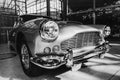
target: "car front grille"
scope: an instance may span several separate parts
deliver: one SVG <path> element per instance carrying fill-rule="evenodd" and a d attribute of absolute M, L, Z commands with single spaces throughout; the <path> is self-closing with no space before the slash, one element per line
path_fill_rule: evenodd
<path fill-rule="evenodd" d="M 100 34 L 99 32 L 86 32 L 82 33 L 79 33 L 74 36 L 71 38 L 62 42 L 61 45 L 61 49 L 64 50 L 68 49 L 69 48 L 79 48 L 87 46 L 95 46 L 99 44 L 100 37 L 99 33 Z"/>

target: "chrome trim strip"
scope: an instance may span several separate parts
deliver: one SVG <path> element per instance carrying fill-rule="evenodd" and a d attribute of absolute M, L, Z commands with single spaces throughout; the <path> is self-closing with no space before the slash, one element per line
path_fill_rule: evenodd
<path fill-rule="evenodd" d="M 73 62 L 78 61 L 82 60 L 81 61 L 84 59 L 87 59 L 98 55 L 102 53 L 103 52 L 95 52 L 90 54 L 89 54 L 86 56 L 82 58 L 77 59 L 73 59 Z"/>

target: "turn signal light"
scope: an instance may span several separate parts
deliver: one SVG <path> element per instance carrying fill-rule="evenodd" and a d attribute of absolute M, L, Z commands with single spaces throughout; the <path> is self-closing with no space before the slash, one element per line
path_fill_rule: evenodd
<path fill-rule="evenodd" d="M 51 52 L 51 48 L 50 47 L 46 47 L 45 49 L 44 47 L 44 53 L 48 53 L 47 54 Z"/>
<path fill-rule="evenodd" d="M 53 45 L 52 51 L 55 53 L 57 53 L 60 49 L 59 45 L 55 45 L 54 47 Z"/>

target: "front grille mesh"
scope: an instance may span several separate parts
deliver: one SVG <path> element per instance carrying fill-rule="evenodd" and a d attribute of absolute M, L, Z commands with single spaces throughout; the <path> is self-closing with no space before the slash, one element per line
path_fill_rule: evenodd
<path fill-rule="evenodd" d="M 61 43 L 61 49 L 64 50 L 68 49 L 69 48 L 79 48 L 87 46 L 94 46 L 99 44 L 100 37 L 99 33 L 100 34 L 99 32 L 86 32 L 84 33 L 79 33 L 75 35 L 75 36 L 70 39 L 66 40 Z"/>

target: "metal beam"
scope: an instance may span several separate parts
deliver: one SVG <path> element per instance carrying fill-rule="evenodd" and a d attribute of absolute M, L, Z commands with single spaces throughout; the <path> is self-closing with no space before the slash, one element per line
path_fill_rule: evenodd
<path fill-rule="evenodd" d="M 37 12 L 37 1 L 39 0 L 36 0 L 36 14 Z"/>
<path fill-rule="evenodd" d="M 73 15 L 75 15 L 85 13 L 92 12 L 95 10 L 92 9 L 87 9 L 89 10 L 80 11 L 69 13 L 68 12 L 68 16 Z M 100 11 L 98 10 L 111 8 L 120 7 L 120 5 L 112 5 L 110 6 L 102 7 L 96 8 L 95 11 L 96 11 Z"/>
<path fill-rule="evenodd" d="M 47 10 L 47 16 L 50 16 L 50 0 L 46 0 Z"/>
<path fill-rule="evenodd" d="M 25 0 L 25 12 L 27 15 L 27 0 Z"/>
<path fill-rule="evenodd" d="M 67 20 L 68 10 L 68 0 L 63 0 L 62 5 L 63 3 L 62 8 L 63 8 L 62 11 L 62 16 L 63 20 Z"/>
<path fill-rule="evenodd" d="M 11 0 L 7 7 L 8 9 L 11 4 L 13 0 Z"/>
<path fill-rule="evenodd" d="M 15 6 L 15 13 L 17 16 L 17 0 L 14 0 Z"/>
<path fill-rule="evenodd" d="M 25 3 L 25 1 L 23 1 L 17 0 L 17 2 Z"/>
<path fill-rule="evenodd" d="M 3 9 L 5 6 L 6 0 L 4 0 L 3 3 Z"/>
<path fill-rule="evenodd" d="M 17 5 L 15 6 L 19 8 L 18 12 L 19 11 L 20 13 L 20 10 L 23 14 L 23 10 Z"/>

